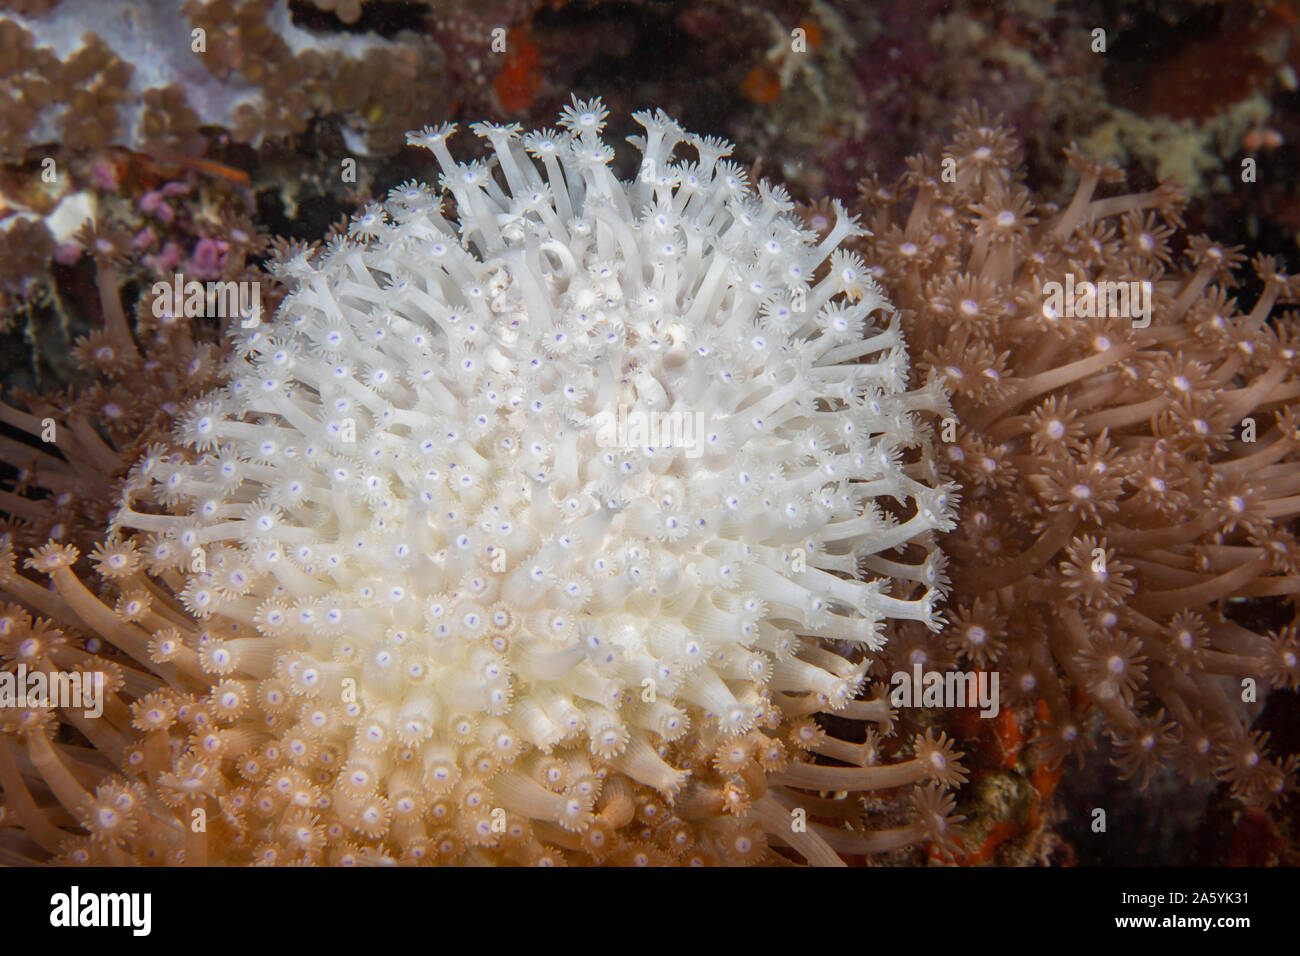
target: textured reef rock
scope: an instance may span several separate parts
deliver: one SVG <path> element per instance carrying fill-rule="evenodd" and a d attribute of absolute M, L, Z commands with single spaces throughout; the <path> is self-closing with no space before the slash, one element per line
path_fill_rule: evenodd
<path fill-rule="evenodd" d="M 350 146 L 360 155 L 400 145 L 402 132 L 440 107 L 440 48 L 406 34 L 392 39 L 373 33 L 325 33 L 296 26 L 287 0 L 268 3 L 231 0 L 62 0 L 52 4 L 0 7 L 0 127 L 0 149 L 13 158 L 29 147 L 54 142 L 71 149 L 116 145 L 146 151 L 194 151 L 201 127 L 228 131 L 238 141 L 257 146 L 265 138 L 303 132 L 311 117 L 338 114 Z"/>

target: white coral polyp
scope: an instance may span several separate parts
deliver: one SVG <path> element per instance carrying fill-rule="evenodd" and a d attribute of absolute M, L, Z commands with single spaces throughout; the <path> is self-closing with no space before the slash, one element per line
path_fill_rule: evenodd
<path fill-rule="evenodd" d="M 614 177 L 601 104 L 574 102 L 554 129 L 520 135 L 517 126 L 474 126 L 494 149 L 493 162 L 455 163 L 446 145 L 452 126 L 409 136 L 436 154 L 456 215 L 426 185 L 401 186 L 353 220 L 348 238 L 276 265 L 293 290 L 272 321 L 241 332 L 224 389 L 197 403 L 177 433 L 183 452 L 154 449 L 137 467 L 115 525 L 150 532 L 152 569 L 184 572 L 183 604 L 208 627 L 201 660 L 288 734 L 336 744 L 343 757 L 333 796 L 363 836 L 382 828 L 367 809 L 404 779 L 434 793 L 459 792 L 468 842 L 490 842 L 489 804 L 577 830 L 587 826 L 603 773 L 612 767 L 672 798 L 688 780 L 668 744 L 692 732 L 708 740 L 775 725 L 784 695 L 817 694 L 831 710 L 854 698 L 865 670 L 810 638 L 823 637 L 877 648 L 884 618 L 908 618 L 938 626 L 933 604 L 943 581 L 932 532 L 952 526 L 953 491 L 931 485 L 926 460 L 905 465 L 903 451 L 924 439 L 914 413 L 947 409 L 936 388 L 906 392 L 906 353 L 892 310 L 857 258 L 836 248 L 858 228 L 837 204 L 835 226 L 823 240 L 800 229 L 784 191 L 763 183 L 755 193 L 721 141 L 686 134 L 661 112 L 635 115 L 646 130 L 635 180 Z M 572 772 L 562 786 L 536 751 L 565 757 Z M 149 497 L 171 514 L 150 514 L 133 504 Z"/>

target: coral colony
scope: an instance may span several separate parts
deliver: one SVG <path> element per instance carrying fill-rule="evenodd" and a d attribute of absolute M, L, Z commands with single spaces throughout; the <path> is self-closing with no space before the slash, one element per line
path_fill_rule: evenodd
<path fill-rule="evenodd" d="M 862 230 L 838 203 L 824 238 L 807 231 L 780 187 L 750 185 L 723 141 L 688 134 L 660 111 L 637 112 L 639 161 L 631 181 L 613 175 L 602 103 L 574 100 L 554 130 L 477 123 L 491 159 L 457 163 L 449 125 L 409 134 L 439 162 L 438 190 L 412 181 L 367 207 L 321 251 L 288 247 L 271 268 L 290 290 L 272 319 L 243 321 L 216 387 L 188 405 L 171 439 L 150 446 L 129 473 L 107 534 L 89 554 L 103 589 L 84 584 L 75 546 L 50 540 L 23 559 L 7 547 L 0 582 L 14 600 L 0 621 L 5 659 L 35 669 L 108 668 L 104 722 L 34 706 L 4 712 L 0 748 L 5 858 L 114 863 L 489 862 L 741 863 L 790 858 L 823 865 L 927 841 L 950 853 L 960 834 L 948 789 L 966 778 L 944 734 L 917 734 L 909 755 L 884 763 L 874 745 L 830 736 L 811 717 L 822 710 L 887 729 L 892 715 L 884 699 L 858 699 L 891 620 L 937 630 L 946 577 L 936 535 L 953 529 L 957 493 L 936 470 L 932 423 L 952 414 L 939 379 L 911 390 L 899 318 L 860 258 L 840 246 Z M 854 793 L 909 790 L 911 810 L 871 827 Z M 118 651 L 111 662 L 68 639 L 75 631 Z M 60 718 L 78 729 L 90 747 L 55 739 Z M 53 583 L 48 591 L 19 570 L 20 564 Z"/>
<path fill-rule="evenodd" d="M 0 864 L 733 865 L 1036 862 L 1050 854 L 1051 797 L 1062 774 L 1100 743 L 1134 792 L 1178 778 L 1219 782 L 1237 809 L 1265 820 L 1294 790 L 1299 762 L 1255 723 L 1270 691 L 1300 689 L 1300 361 L 1293 313 L 1300 282 L 1268 258 L 1186 233 L 1174 182 L 1124 194 L 1119 170 L 1070 148 L 1072 189 L 1059 206 L 1035 197 L 1019 172 L 1020 146 L 999 119 L 971 106 L 945 148 L 910 158 L 906 174 L 862 180 L 859 201 L 798 205 L 732 160 L 729 142 L 687 132 L 659 108 L 636 112 L 629 163 L 618 160 L 601 100 L 572 98 L 554 128 L 450 124 L 405 133 L 415 157 L 437 176 L 375 191 L 351 181 L 354 214 L 317 244 L 259 234 L 249 174 L 202 155 L 215 129 L 222 155 L 260 155 L 288 222 L 308 195 L 274 143 L 303 134 L 320 150 L 382 157 L 398 150 L 404 131 L 454 109 L 480 117 L 491 108 L 522 116 L 542 87 L 531 22 L 511 29 L 495 75 L 479 59 L 481 16 L 469 8 L 439 14 L 442 53 L 410 18 L 416 6 L 355 0 L 10 0 L 0 21 L 0 314 L 34 316 L 49 298 L 85 300 L 89 314 L 65 323 L 49 381 L 19 369 L 0 404 Z M 885 127 L 852 134 L 775 113 L 753 128 L 763 161 L 799 194 L 822 194 L 893 145 L 884 113 L 836 88 L 818 88 L 827 112 L 870 115 Z M 744 94 L 773 105 L 818 75 L 782 35 Z M 58 141 L 77 172 L 15 174 L 10 161 L 34 168 L 30 148 Z M 850 27 L 823 3 L 799 23 L 811 49 Z M 725 30 L 704 3 L 678 19 L 688 35 Z M 356 25 L 364 16 L 391 23 L 386 32 L 311 29 L 319 15 Z M 101 905 L 73 886 L 64 917 L 76 923 Z"/>
<path fill-rule="evenodd" d="M 1300 368 L 1293 315 L 1269 316 L 1275 301 L 1295 296 L 1298 283 L 1264 255 L 1252 263 L 1262 291 L 1243 311 L 1229 292 L 1241 255 L 1201 235 L 1188 239 L 1184 266 L 1171 253 L 1182 197 L 1170 183 L 1147 192 L 1098 198 L 1097 188 L 1123 179 L 1118 169 L 1068 154 L 1081 181 L 1064 210 L 1039 208 L 1011 171 L 1017 145 L 1009 132 L 980 110 L 970 110 L 939 160 L 914 157 L 902 182 L 863 184 L 864 253 L 901 314 L 912 352 L 929 377 L 950 389 L 957 417 L 940 426 L 940 457 L 965 493 L 957 529 L 942 542 L 953 563 L 946 647 L 894 641 L 888 656 L 909 673 L 918 656 L 939 671 L 958 661 L 999 675 L 1006 700 L 1030 724 L 1049 764 L 1090 747 L 1089 714 L 1101 716 L 1123 775 L 1143 785 L 1164 764 L 1191 780 L 1218 777 L 1246 802 L 1269 807 L 1292 786 L 1297 758 L 1268 759 L 1266 734 L 1249 729 L 1260 694 L 1300 686 L 1300 640 L 1287 615 L 1273 631 L 1232 612 L 1240 599 L 1296 595 L 1300 553 L 1289 525 L 1300 509 L 1296 463 L 1300 450 Z"/>

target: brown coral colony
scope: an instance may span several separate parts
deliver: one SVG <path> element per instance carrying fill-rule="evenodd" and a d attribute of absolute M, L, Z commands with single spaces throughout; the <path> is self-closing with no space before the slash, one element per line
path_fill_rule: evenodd
<path fill-rule="evenodd" d="M 904 315 L 909 344 L 924 371 L 950 388 L 956 416 L 944 438 L 947 467 L 967 491 L 959 526 L 943 543 L 953 562 L 948 643 L 959 662 L 1002 672 L 1004 700 L 1037 729 L 1039 744 L 1053 760 L 1089 746 L 1089 715 L 1099 714 L 1122 773 L 1144 785 L 1156 767 L 1171 765 L 1194 780 L 1217 775 L 1243 800 L 1268 806 L 1291 786 L 1297 759 L 1268 760 L 1266 735 L 1250 730 L 1256 688 L 1296 688 L 1300 675 L 1296 624 L 1256 631 L 1234 609 L 1248 598 L 1292 599 L 1300 588 L 1292 523 L 1299 510 L 1300 379 L 1294 314 L 1273 314 L 1274 303 L 1295 299 L 1300 283 L 1263 255 L 1250 263 L 1261 291 L 1243 310 L 1231 294 L 1242 255 L 1203 236 L 1188 237 L 1178 257 L 1181 194 L 1171 183 L 1137 195 L 1119 193 L 1120 170 L 1068 152 L 1079 183 L 1063 211 L 1036 206 L 1013 174 L 1016 142 L 988 113 L 971 108 L 937 163 L 918 156 L 897 184 L 863 183 L 863 218 L 873 231 L 862 252 Z"/>

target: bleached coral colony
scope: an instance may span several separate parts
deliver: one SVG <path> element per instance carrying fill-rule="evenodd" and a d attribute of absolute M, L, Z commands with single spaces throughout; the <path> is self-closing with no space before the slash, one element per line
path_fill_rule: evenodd
<path fill-rule="evenodd" d="M 687 134 L 661 111 L 635 114 L 645 131 L 635 178 L 616 178 L 601 103 L 573 101 L 553 131 L 476 124 L 492 158 L 460 164 L 447 149 L 452 125 L 411 134 L 441 165 L 440 190 L 411 182 L 366 209 L 320 253 L 291 249 L 273 268 L 292 290 L 274 317 L 244 324 L 222 386 L 189 410 L 170 445 L 152 447 L 130 474 L 110 538 L 92 555 L 99 572 L 137 600 L 98 630 L 172 684 L 136 700 L 125 765 L 177 807 L 219 807 L 224 841 L 184 838 L 209 860 L 333 861 L 365 854 L 407 859 L 553 861 L 570 852 L 604 858 L 635 811 L 640 834 L 671 818 L 678 829 L 657 843 L 734 861 L 761 850 L 764 831 L 821 862 L 834 855 L 819 836 L 789 826 L 792 788 L 851 790 L 958 776 L 946 742 L 919 738 L 916 759 L 892 768 L 792 766 L 790 748 L 824 741 L 807 715 L 829 709 L 889 720 L 856 698 L 886 618 L 940 625 L 936 605 L 946 581 L 934 533 L 952 528 L 955 491 L 937 480 L 924 413 L 948 414 L 947 397 L 935 383 L 909 392 L 907 355 L 894 312 L 860 260 L 837 246 L 860 229 L 842 208 L 824 240 L 803 230 L 783 189 L 750 185 L 723 141 Z M 73 854 L 116 853 L 149 828 L 138 799 L 124 785 L 98 799 L 119 814 L 82 813 L 91 836 Z M 865 853 L 942 832 L 952 802 L 931 789 L 917 797 L 924 821 L 876 840 L 841 828 L 837 845 Z M 32 559 L 85 620 L 101 616 L 67 569 L 73 549 L 49 545 Z"/>

